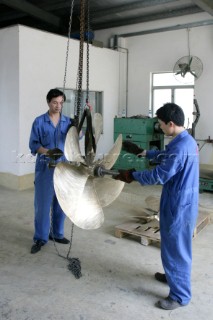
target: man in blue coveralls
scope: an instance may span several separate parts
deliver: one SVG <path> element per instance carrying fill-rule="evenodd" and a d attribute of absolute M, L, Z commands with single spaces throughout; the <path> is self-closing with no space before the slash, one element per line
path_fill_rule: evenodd
<path fill-rule="evenodd" d="M 69 240 L 64 237 L 64 224 L 65 216 L 57 200 L 54 190 L 53 180 L 54 168 L 51 164 L 54 159 L 54 163 L 61 161 L 66 161 L 63 154 L 66 135 L 71 125 L 71 119 L 61 114 L 63 103 L 66 99 L 66 98 L 63 92 L 57 89 L 51 89 L 47 94 L 46 98 L 49 109 L 46 113 L 36 118 L 33 123 L 30 137 L 29 146 L 32 154 L 37 156 L 35 167 L 35 179 L 34 184 L 35 188 L 34 201 L 35 214 L 34 223 L 35 231 L 33 239 L 34 243 L 31 249 L 31 253 L 34 254 L 41 250 L 41 247 L 47 243 L 49 239 L 64 244 L 68 244 Z M 50 212 L 52 209 L 52 221 L 51 223 Z M 54 157 L 54 153 L 56 150 L 56 156 Z M 61 149 L 61 153 L 57 154 Z"/>
<path fill-rule="evenodd" d="M 160 204 L 160 223 L 161 245 L 161 257 L 164 270 L 164 274 L 157 272 L 155 275 L 156 280 L 167 283 L 170 289 L 168 297 L 157 302 L 156 306 L 168 310 L 172 310 L 181 306 L 187 305 L 191 299 L 191 276 L 192 254 L 192 241 L 193 233 L 196 223 L 198 212 L 199 184 L 199 161 L 198 148 L 196 142 L 184 127 L 184 114 L 181 108 L 177 105 L 173 103 L 168 103 L 157 110 L 156 114 L 162 131 L 168 136 L 172 136 L 172 140 L 166 147 L 165 151 L 147 150 L 142 151 L 140 155 L 145 156 L 149 159 L 157 159 L 158 164 L 153 170 L 137 171 L 133 169 L 127 170 L 119 170 L 119 174 L 114 178 L 129 183 L 134 180 L 138 181 L 141 185 L 152 185 L 159 184 L 163 185 Z"/>

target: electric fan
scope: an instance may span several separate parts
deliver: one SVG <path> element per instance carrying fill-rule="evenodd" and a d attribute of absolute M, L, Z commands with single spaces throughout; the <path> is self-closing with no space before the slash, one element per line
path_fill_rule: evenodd
<path fill-rule="evenodd" d="M 181 58 L 175 63 L 175 65 L 173 71 L 175 78 L 180 82 L 184 83 L 191 82 L 191 77 L 188 76 L 191 75 L 195 78 L 193 79 L 196 80 L 201 76 L 203 70 L 203 66 L 202 62 L 198 57 L 194 56 L 185 56 Z"/>

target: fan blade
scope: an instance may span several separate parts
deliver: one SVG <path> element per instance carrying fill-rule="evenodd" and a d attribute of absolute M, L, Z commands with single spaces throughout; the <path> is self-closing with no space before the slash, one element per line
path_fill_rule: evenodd
<path fill-rule="evenodd" d="M 116 161 L 121 151 L 122 147 L 122 134 L 120 134 L 116 140 L 113 147 L 112 148 L 109 152 L 109 153 L 104 156 L 104 157 L 100 162 L 100 164 L 104 166 L 105 169 L 111 169 L 114 164 Z"/>
<path fill-rule="evenodd" d="M 190 70 L 189 72 L 196 78 L 198 78 L 196 74 L 192 71 Z"/>
<path fill-rule="evenodd" d="M 95 112 L 93 121 L 94 125 L 94 131 L 96 144 L 98 143 L 100 136 L 103 131 L 103 119 L 101 114 L 97 113 L 96 114 Z"/>
<path fill-rule="evenodd" d="M 74 224 L 83 229 L 96 229 L 100 227 L 103 223 L 104 221 L 104 216 L 100 201 L 99 202 L 98 196 L 95 189 L 94 182 L 94 178 L 90 177 L 89 177 L 84 188 L 80 201 L 79 201 L 77 210 L 74 212 L 72 212 L 71 220 L 72 220 Z"/>
<path fill-rule="evenodd" d="M 192 62 L 193 57 L 190 57 L 189 64 L 188 62 L 189 68 Z"/>
<path fill-rule="evenodd" d="M 81 154 L 79 143 L 79 138 L 77 130 L 75 126 L 72 126 L 69 130 L 66 137 L 64 150 L 65 156 L 68 161 L 81 163 L 85 163 L 85 161 Z"/>
<path fill-rule="evenodd" d="M 118 197 L 122 190 L 125 184 L 124 182 L 117 180 L 115 180 L 110 177 L 106 177 L 102 178 L 96 178 L 94 179 L 94 183 L 95 189 L 101 205 L 103 207 L 107 206 L 110 204 Z"/>
<path fill-rule="evenodd" d="M 62 163 L 58 163 L 55 169 L 53 178 L 54 186 L 55 191 L 57 199 L 62 209 L 69 219 L 72 220 L 72 215 L 77 210 L 79 202 L 81 201 L 81 197 L 83 193 L 85 185 L 87 181 L 89 175 L 86 168 L 82 166 L 76 167 L 69 164 L 61 162 Z"/>

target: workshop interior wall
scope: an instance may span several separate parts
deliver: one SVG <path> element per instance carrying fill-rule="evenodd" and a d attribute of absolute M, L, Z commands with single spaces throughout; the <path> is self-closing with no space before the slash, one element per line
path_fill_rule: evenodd
<path fill-rule="evenodd" d="M 19 148 L 19 52 L 18 31 L 18 27 L 6 28 L 0 31 L 0 148 L 1 152 L 0 163 L 0 180 L 3 184 L 8 183 L 10 186 L 12 175 L 17 174 L 16 156 L 16 152 Z"/>
<path fill-rule="evenodd" d="M 174 30 L 163 32 L 156 32 L 145 35 L 136 36 L 132 37 L 118 38 L 118 45 L 123 53 L 125 47 L 128 51 L 128 88 L 127 115 L 130 116 L 139 114 L 143 114 L 147 115 L 151 104 L 150 94 L 151 78 L 150 76 L 152 72 L 172 72 L 174 66 L 177 60 L 184 56 L 188 56 L 187 29 Z M 201 76 L 195 83 L 195 96 L 199 105 L 201 115 L 195 130 L 197 140 L 205 140 L 209 137 L 213 139 L 212 113 L 213 97 L 212 82 L 213 84 L 213 65 L 212 61 L 213 53 L 213 25 L 207 25 L 189 29 L 190 53 L 200 58 L 203 64 L 203 72 Z M 206 13 L 161 20 L 116 28 L 97 31 L 95 33 L 95 40 L 102 41 L 105 46 L 113 46 L 113 39 L 115 35 L 148 30 L 157 30 L 162 28 L 212 19 L 212 15 Z M 198 141 L 200 149 L 200 163 L 209 163 L 213 157 L 213 144 Z"/>
<path fill-rule="evenodd" d="M 48 109 L 46 102 L 46 95 L 50 88 L 59 87 L 63 87 L 67 39 L 68 38 L 19 25 L 9 28 L 10 33 L 5 33 L 3 28 L 0 32 L 4 34 L 16 54 L 17 65 L 10 70 L 13 65 L 8 59 L 7 52 L 1 54 L 2 59 L 0 63 L 5 64 L 10 71 L 4 85 L 5 91 L 4 95 L 12 100 L 10 109 L 8 111 L 8 117 L 1 117 L 2 138 L 4 135 L 4 142 L 1 142 L 1 146 L 7 145 L 8 153 L 13 148 L 13 157 L 14 163 L 3 158 L 3 163 L 6 161 L 7 165 L 1 163 L 0 170 L 1 173 L 8 176 L 12 174 L 16 180 L 13 187 L 23 189 L 26 187 L 33 186 L 33 175 L 35 162 L 35 158 L 31 156 L 28 144 L 32 123 L 36 116 L 46 112 Z M 104 123 L 103 134 L 100 139 L 97 153 L 100 157 L 112 147 L 113 143 L 113 120 L 118 108 L 119 74 L 119 53 L 109 49 L 90 46 L 90 90 L 103 91 L 103 105 Z M 75 40 L 70 40 L 69 60 L 68 65 L 66 87 L 75 89 L 77 76 L 79 41 Z M 86 89 L 86 59 L 84 63 L 83 89 Z M 13 75 L 17 86 L 16 92 L 11 86 Z M 5 133 L 11 127 L 10 136 L 13 138 L 8 139 Z M 1 103 L 1 115 L 3 112 L 4 100 Z M 11 31 L 16 42 L 10 38 Z M 86 43 L 85 45 L 85 57 L 86 55 Z"/>
<path fill-rule="evenodd" d="M 1 150 L 0 171 L 0 184 L 19 189 L 32 186 L 35 159 L 31 157 L 28 145 L 31 126 L 34 118 L 47 110 L 45 97 L 47 92 L 51 87 L 63 87 L 67 38 L 24 26 L 18 25 L 0 30 L 0 85 L 0 146 Z M 120 51 L 107 48 L 100 48 L 90 45 L 90 90 L 103 91 L 104 132 L 100 139 L 97 152 L 100 157 L 113 146 L 113 120 L 115 115 L 121 116 L 122 108 L 127 103 L 127 116 L 139 114 L 147 114 L 150 106 L 150 72 L 158 72 L 171 71 L 175 63 L 179 58 L 188 54 L 186 29 L 154 33 L 145 35 L 119 39 Z M 195 95 L 200 108 L 201 116 L 196 127 L 196 139 L 202 139 L 213 138 L 212 109 L 213 93 L 212 89 L 213 77 L 213 66 L 212 62 L 213 50 L 213 25 L 190 28 L 190 50 L 192 55 L 196 55 L 202 60 L 204 69 L 202 75 L 195 83 Z M 96 40 L 102 41 L 108 47 L 113 36 L 124 33 L 155 29 L 178 24 L 196 21 L 201 21 L 212 16 L 204 13 L 129 26 L 98 31 L 94 33 Z M 76 88 L 79 41 L 70 39 L 70 48 L 66 88 Z M 200 151 L 200 163 L 207 163 L 211 162 L 213 151 L 213 143 L 207 143 Z M 126 66 L 127 59 L 127 48 L 128 50 L 128 71 Z M 86 86 L 84 72 L 83 90 Z M 201 148 L 204 143 L 199 142 Z M 86 65 L 84 60 L 84 70 Z"/>

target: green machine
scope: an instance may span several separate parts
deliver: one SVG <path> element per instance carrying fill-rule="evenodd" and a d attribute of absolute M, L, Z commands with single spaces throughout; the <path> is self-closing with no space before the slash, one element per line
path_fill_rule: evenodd
<path fill-rule="evenodd" d="M 161 150 L 164 148 L 164 135 L 159 126 L 157 118 L 153 118 L 145 117 L 142 118 L 138 117 L 132 117 L 130 118 L 114 118 L 114 141 L 116 140 L 119 134 L 122 134 L 123 141 L 128 140 L 136 144 L 143 149 L 150 150 L 150 149 Z M 142 170 L 150 168 L 153 165 L 145 158 L 139 158 L 135 155 L 126 152 L 122 150 L 114 166 L 115 169 L 127 169 L 134 168 L 137 170 Z"/>
<path fill-rule="evenodd" d="M 211 164 L 200 164 L 200 171 L 199 186 L 199 190 L 201 194 L 204 191 L 213 191 L 213 165 Z"/>
<path fill-rule="evenodd" d="M 199 192 L 202 193 L 204 191 L 211 191 L 212 193 L 213 189 L 213 180 L 209 180 L 205 178 L 199 178 Z"/>

